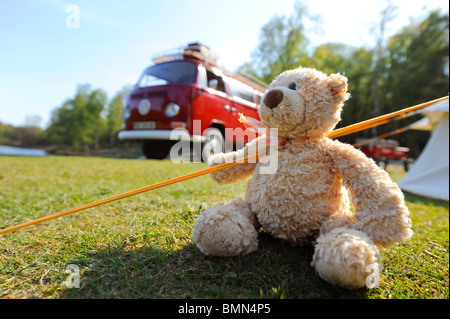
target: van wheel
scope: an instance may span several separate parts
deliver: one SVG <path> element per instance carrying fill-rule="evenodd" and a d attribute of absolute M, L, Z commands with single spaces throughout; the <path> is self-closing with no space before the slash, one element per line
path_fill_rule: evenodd
<path fill-rule="evenodd" d="M 210 156 L 219 153 L 224 152 L 225 146 L 225 141 L 224 137 L 222 133 L 218 128 L 210 127 L 205 131 L 204 135 L 207 141 L 202 144 L 202 159 L 205 163 Z"/>
<path fill-rule="evenodd" d="M 382 159 L 378 159 L 376 162 L 379 167 L 385 170 L 387 165 L 387 160 Z"/>
<path fill-rule="evenodd" d="M 174 143 L 172 141 L 158 140 L 143 140 L 142 143 L 142 151 L 145 156 L 149 159 L 163 159 L 167 157 L 171 148 L 172 147 Z"/>
<path fill-rule="evenodd" d="M 408 158 L 403 160 L 403 164 L 405 172 L 408 172 L 410 168 L 411 168 L 414 163 L 414 160 L 410 158 Z"/>

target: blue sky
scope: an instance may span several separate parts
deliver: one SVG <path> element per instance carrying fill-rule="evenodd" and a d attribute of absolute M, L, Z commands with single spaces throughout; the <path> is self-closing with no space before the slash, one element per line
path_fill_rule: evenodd
<path fill-rule="evenodd" d="M 88 83 L 94 87 L 104 89 L 110 98 L 125 85 L 134 83 L 143 69 L 151 62 L 150 57 L 158 52 L 179 47 L 194 41 L 203 42 L 218 54 L 221 64 L 228 69 L 234 70 L 250 58 L 251 53 L 257 46 L 260 29 L 275 15 L 291 15 L 296 0 L 166 0 L 162 1 L 150 0 L 0 0 L 0 122 L 22 126 L 27 116 L 36 115 L 42 119 L 41 126 L 47 126 L 52 110 L 74 95 L 78 85 Z M 371 29 L 377 25 L 380 17 L 379 12 L 387 5 L 387 1 L 379 0 L 304 0 L 311 14 L 321 15 L 321 32 L 311 31 L 307 34 L 313 46 L 332 41 L 358 46 L 374 47 L 375 38 Z M 448 0 L 392 0 L 397 9 L 396 18 L 389 24 L 386 36 L 393 34 L 414 19 L 422 19 L 430 9 L 440 8 L 444 12 L 448 12 Z M 80 10 L 79 28 L 68 28 L 65 21 L 72 12 L 65 12 L 68 4 L 75 4 Z"/>

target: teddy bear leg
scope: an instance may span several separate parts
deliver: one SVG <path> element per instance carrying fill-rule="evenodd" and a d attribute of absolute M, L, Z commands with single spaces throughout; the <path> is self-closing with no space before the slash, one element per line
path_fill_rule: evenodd
<path fill-rule="evenodd" d="M 193 231 L 192 238 L 197 247 L 206 255 L 223 256 L 223 257 L 230 256 L 244 255 L 256 250 L 258 245 L 257 236 L 257 229 L 259 225 L 254 214 L 252 212 L 249 204 L 242 199 L 237 198 L 227 203 L 208 210 L 203 212 L 197 217 Z"/>
<path fill-rule="evenodd" d="M 379 275 L 382 269 L 380 261 L 380 253 L 378 248 L 366 234 L 360 231 L 346 227 L 339 227 L 319 236 L 315 246 L 315 251 L 312 264 L 320 276 L 329 283 L 349 289 L 357 289 L 366 286 L 370 288 L 374 286 L 372 281 L 376 280 L 375 285 L 378 284 Z"/>

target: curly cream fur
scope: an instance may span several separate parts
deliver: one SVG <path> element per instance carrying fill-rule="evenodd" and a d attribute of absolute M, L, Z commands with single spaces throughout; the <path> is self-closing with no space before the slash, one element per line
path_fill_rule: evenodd
<path fill-rule="evenodd" d="M 257 249 L 257 234 L 256 229 L 259 225 L 247 203 L 241 199 L 234 199 L 233 201 L 206 211 L 197 218 L 193 233 L 193 239 L 201 251 L 207 255 L 225 256 L 245 255 Z"/>
<path fill-rule="evenodd" d="M 300 68 L 282 73 L 270 85 L 266 94 L 275 89 L 283 92 L 283 98 L 278 107 L 270 108 L 264 105 L 264 96 L 259 110 L 262 121 L 269 127 L 278 129 L 278 135 L 288 140 L 278 148 L 278 166 L 275 174 L 262 174 L 260 170 L 261 162 L 243 164 L 213 173 L 212 178 L 220 184 L 230 183 L 250 177 L 244 199 L 237 199 L 204 212 L 197 218 L 193 233 L 193 240 L 204 253 L 221 256 L 229 256 L 246 254 L 257 249 L 257 233 L 255 229 L 259 225 L 275 237 L 297 244 L 316 242 L 313 264 L 320 276 L 331 283 L 348 288 L 358 288 L 364 286 L 367 273 L 367 265 L 380 263 L 379 247 L 385 248 L 411 237 L 411 223 L 402 193 L 386 172 L 379 168 L 374 162 L 352 146 L 328 139 L 326 135 L 330 133 L 339 120 L 343 102 L 349 98 L 346 78 L 338 74 L 327 75 L 314 69 Z M 214 165 L 260 151 L 257 146 L 261 138 L 253 141 L 237 152 L 216 155 L 209 160 L 209 165 Z M 348 192 L 354 209 L 354 214 L 350 208 Z M 288 89 L 295 82 L 296 90 Z"/>
<path fill-rule="evenodd" d="M 363 232 L 347 228 L 337 228 L 324 235 L 323 234 L 317 239 L 316 248 L 312 264 L 322 278 L 331 283 L 345 288 L 352 289 L 363 287 L 366 283 L 368 273 L 371 265 L 378 267 L 378 273 L 382 268 L 380 261 L 380 255 L 379 251 L 370 238 Z"/>

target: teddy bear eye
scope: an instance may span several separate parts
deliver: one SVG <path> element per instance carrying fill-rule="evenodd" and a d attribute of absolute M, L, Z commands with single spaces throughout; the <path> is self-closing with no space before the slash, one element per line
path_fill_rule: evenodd
<path fill-rule="evenodd" d="M 297 84 L 293 83 L 291 84 L 290 84 L 288 88 L 292 90 L 296 90 L 296 85 Z"/>

